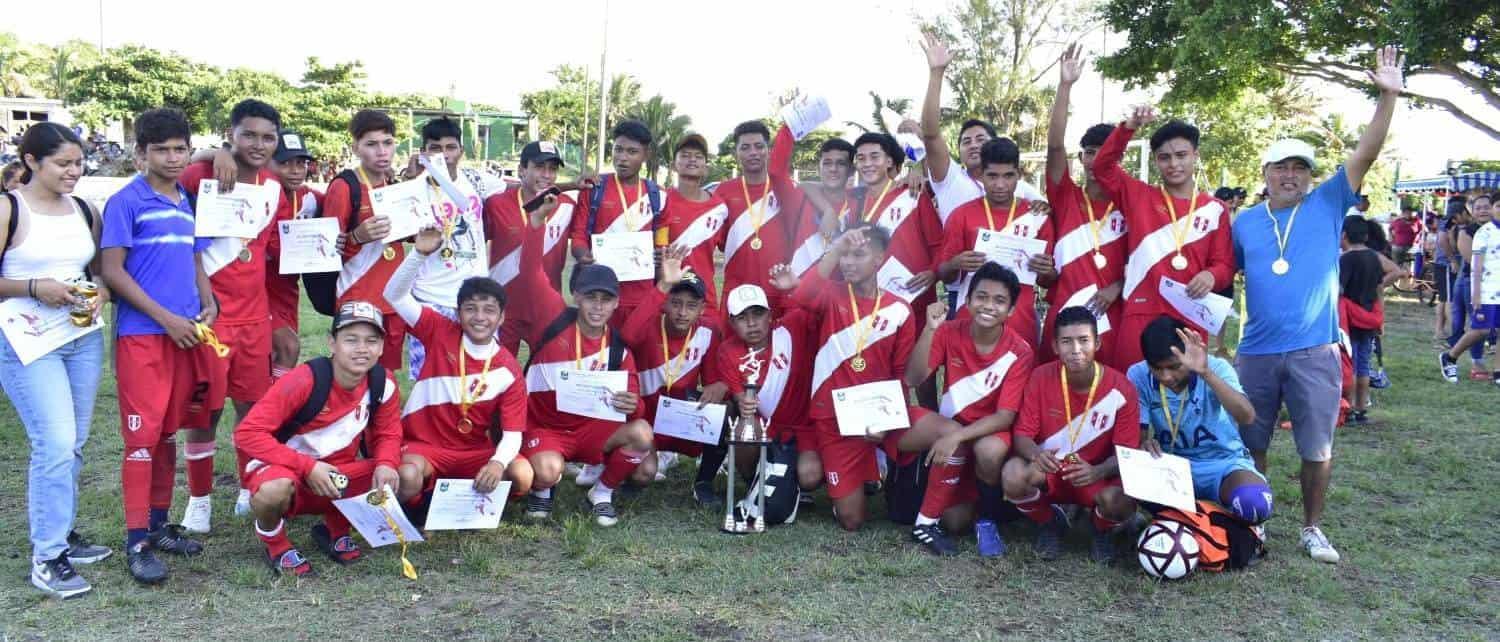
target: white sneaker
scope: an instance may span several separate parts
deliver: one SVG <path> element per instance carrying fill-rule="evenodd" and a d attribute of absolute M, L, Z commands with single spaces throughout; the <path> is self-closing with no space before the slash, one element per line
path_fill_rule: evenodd
<path fill-rule="evenodd" d="M 251 510 L 250 501 L 250 493 L 248 489 L 240 488 L 234 508 L 234 516 L 242 517 L 250 514 Z"/>
<path fill-rule="evenodd" d="M 190 497 L 180 523 L 187 532 L 198 534 L 206 534 L 210 532 L 211 514 L 212 509 L 211 502 L 211 496 L 202 496 L 200 497 Z"/>
<path fill-rule="evenodd" d="M 1340 555 L 1320 529 L 1315 526 L 1303 527 L 1301 534 L 1301 545 L 1308 553 L 1311 558 L 1326 563 L 1336 563 L 1340 561 Z"/>
<path fill-rule="evenodd" d="M 655 475 L 655 481 L 664 481 L 666 478 L 665 471 L 673 467 L 678 461 L 678 454 L 674 452 L 667 452 L 657 451 L 658 466 Z"/>
<path fill-rule="evenodd" d="M 584 466 L 574 480 L 576 485 L 580 487 L 592 487 L 598 480 L 604 469 L 604 465 L 599 464 Z"/>

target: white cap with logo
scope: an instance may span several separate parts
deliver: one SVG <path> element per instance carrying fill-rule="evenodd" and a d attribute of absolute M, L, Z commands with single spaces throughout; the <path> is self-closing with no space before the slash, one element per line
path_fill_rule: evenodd
<path fill-rule="evenodd" d="M 1268 148 L 1263 156 L 1262 165 L 1275 163 L 1294 158 L 1300 159 L 1307 163 L 1309 169 L 1316 169 L 1315 156 L 1315 150 L 1311 145 L 1301 140 L 1293 138 L 1277 140 Z"/>
<path fill-rule="evenodd" d="M 727 302 L 727 311 L 732 316 L 738 316 L 749 308 L 758 306 L 770 310 L 768 300 L 763 289 L 753 284 L 745 284 L 737 287 L 728 293 Z"/>

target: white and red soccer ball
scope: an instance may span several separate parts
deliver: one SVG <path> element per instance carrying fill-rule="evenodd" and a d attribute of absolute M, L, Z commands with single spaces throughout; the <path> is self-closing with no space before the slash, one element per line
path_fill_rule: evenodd
<path fill-rule="evenodd" d="M 1199 544 L 1193 532 L 1179 522 L 1160 519 L 1152 522 L 1142 531 L 1137 543 L 1138 560 L 1147 574 L 1157 579 L 1177 580 L 1186 577 L 1196 569 L 1200 552 Z"/>

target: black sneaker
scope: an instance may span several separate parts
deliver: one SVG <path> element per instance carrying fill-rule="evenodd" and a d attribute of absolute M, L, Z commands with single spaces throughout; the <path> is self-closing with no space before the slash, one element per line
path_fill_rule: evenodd
<path fill-rule="evenodd" d="M 156 550 L 177 555 L 190 556 L 201 554 L 203 550 L 203 546 L 200 542 L 186 537 L 184 528 L 177 524 L 165 524 L 147 534 L 147 540 Z"/>
<path fill-rule="evenodd" d="M 910 536 L 913 542 L 926 546 L 929 552 L 939 556 L 950 556 L 958 554 L 956 547 L 939 524 L 932 524 L 928 525 L 915 525 L 911 531 Z"/>
<path fill-rule="evenodd" d="M 618 514 L 612 502 L 605 501 L 605 502 L 594 503 L 590 505 L 590 513 L 594 516 L 596 524 L 602 527 L 611 527 L 617 524 L 618 520 Z"/>
<path fill-rule="evenodd" d="M 310 562 L 295 548 L 290 548 L 278 556 L 271 556 L 267 550 L 266 561 L 272 571 L 278 575 L 290 575 L 294 577 L 309 577 L 317 575 Z"/>
<path fill-rule="evenodd" d="M 55 597 L 66 599 L 78 596 L 90 591 L 92 587 L 89 583 L 76 573 L 69 561 L 68 555 L 64 552 L 53 559 L 33 564 L 30 579 L 35 587 Z"/>
<path fill-rule="evenodd" d="M 536 520 L 540 520 L 549 518 L 553 509 L 553 497 L 541 497 L 533 493 L 527 495 L 525 516 L 529 519 Z"/>
<path fill-rule="evenodd" d="M 1458 383 L 1458 367 L 1456 361 L 1446 352 L 1440 352 L 1439 357 L 1440 373 L 1443 379 L 1449 383 Z"/>
<path fill-rule="evenodd" d="M 127 548 L 127 566 L 133 578 L 141 584 L 153 585 L 162 583 L 167 579 L 169 574 L 166 565 L 156 556 L 150 540 L 147 539 Z"/>
<path fill-rule="evenodd" d="M 722 508 L 724 500 L 713 488 L 712 483 L 695 482 L 693 489 L 693 495 L 696 502 L 701 506 L 709 508 Z"/>
<path fill-rule="evenodd" d="M 358 562 L 362 557 L 362 552 L 351 535 L 346 534 L 334 540 L 325 524 L 320 523 L 315 525 L 309 530 L 314 541 L 321 551 L 331 559 L 342 566 Z"/>
<path fill-rule="evenodd" d="M 1090 550 L 1090 558 L 1096 563 L 1107 565 L 1111 564 L 1115 559 L 1116 555 L 1113 537 L 1115 529 L 1101 531 L 1094 527 Z"/>
<path fill-rule="evenodd" d="M 111 556 L 113 552 L 110 548 L 92 543 L 76 531 L 70 531 L 67 540 L 69 547 L 66 554 L 71 563 L 80 564 L 90 564 L 101 561 Z"/>
<path fill-rule="evenodd" d="M 1052 509 L 1054 514 L 1052 519 L 1047 523 L 1040 526 L 1037 537 L 1036 545 L 1038 557 L 1045 561 L 1054 561 L 1062 556 L 1062 539 L 1068 527 L 1068 520 L 1062 509 L 1054 505 Z"/>

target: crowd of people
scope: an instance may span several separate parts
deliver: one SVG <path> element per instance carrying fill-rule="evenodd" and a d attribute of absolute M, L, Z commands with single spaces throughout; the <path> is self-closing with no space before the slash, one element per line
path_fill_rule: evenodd
<path fill-rule="evenodd" d="M 113 338 L 89 332 L 23 365 L 9 337 L 0 347 L 0 377 L 32 444 L 28 489 L 33 585 L 56 596 L 90 590 L 74 567 L 112 554 L 75 531 L 77 487 L 107 340 L 114 341 L 126 568 L 137 581 L 156 585 L 169 577 L 164 555 L 197 555 L 211 526 L 218 419 L 230 399 L 239 500 L 274 572 L 303 576 L 313 567 L 290 538 L 290 518 L 314 514 L 310 540 L 336 564 L 364 556 L 333 499 L 389 488 L 419 523 L 438 478 L 471 478 L 481 493 L 509 484 L 527 519 L 550 519 L 557 487 L 573 469 L 593 521 L 604 528 L 620 520 L 617 493 L 655 482 L 674 454 L 699 459 L 691 495 L 709 506 L 726 448 L 654 434 L 660 397 L 726 405 L 735 421 L 759 421 L 795 454 L 789 467 L 802 494 L 825 491 L 838 525 L 855 531 L 869 519 L 867 498 L 895 471 L 930 469 L 911 499 L 911 541 L 939 555 L 957 554 L 957 534 L 973 531 L 981 557 L 1006 554 L 998 525 L 1018 514 L 1036 525 L 1038 555 L 1057 559 L 1073 516 L 1087 516 L 1091 559 L 1107 563 L 1144 506 L 1122 491 L 1116 446 L 1188 458 L 1195 494 L 1249 529 L 1272 515 L 1266 455 L 1285 407 L 1301 465 L 1303 550 L 1317 561 L 1340 559 L 1320 527 L 1341 400 L 1341 309 L 1373 305 L 1340 271 L 1363 239 L 1346 217 L 1385 138 L 1403 81 L 1398 53 L 1381 47 L 1369 73 L 1378 94 L 1374 115 L 1348 159 L 1319 159 L 1310 145 L 1288 138 L 1262 151 L 1266 199 L 1238 213 L 1195 182 L 1200 131 L 1180 119 L 1161 123 L 1148 105 L 1068 139 L 1071 90 L 1085 67 L 1076 47 L 1062 55 L 1041 191 L 1024 183 L 1017 144 L 977 118 L 962 124 L 951 152 L 938 118 L 949 49 L 930 34 L 922 43 L 930 71 L 919 130 L 927 155 L 912 167 L 894 137 L 876 132 L 820 145 L 817 179 L 798 183 L 790 173 L 794 134 L 751 119 L 732 132 L 739 177 L 705 186 L 711 145 L 691 134 L 673 148 L 676 186 L 661 187 L 641 170 L 656 137 L 637 120 L 613 126 L 612 171 L 561 184 L 559 147 L 543 140 L 524 146 L 516 186 L 461 167 L 466 143 L 456 122 L 438 118 L 421 127 L 422 151 L 446 164 L 395 163 L 396 124 L 381 111 L 358 111 L 348 125 L 355 165 L 335 175 L 322 194 L 306 185 L 313 158 L 273 106 L 252 98 L 233 106 L 227 150 L 193 157 L 187 118 L 165 107 L 135 117 L 137 175 L 99 210 L 68 196 L 82 171 L 83 143 L 65 127 L 34 125 L 21 143 L 22 185 L 1 202 L 0 294 L 100 314 L 113 302 Z M 195 236 L 195 197 L 206 178 L 228 185 L 279 183 L 275 222 L 323 216 L 339 221 L 342 270 L 328 280 L 280 274 L 278 224 L 251 239 Z M 1210 354 L 1205 320 L 1172 304 L 1162 282 L 1176 281 L 1192 300 L 1229 288 L 1242 273 L 1246 317 L 1234 364 Z M 391 220 L 373 213 L 372 189 L 434 178 L 435 223 L 410 238 L 391 238 Z M 912 394 L 904 428 L 873 433 L 840 422 L 847 390 L 888 381 Z M 653 277 L 626 279 L 593 256 L 603 237 L 643 232 L 654 239 Z M 577 371 L 629 373 L 605 403 L 621 420 L 564 411 L 566 379 Z M 329 356 L 300 363 L 299 300 L 330 298 Z M 1146 132 L 1159 185 L 1132 176 L 1120 165 L 1128 142 Z M 978 248 L 995 234 L 1043 245 L 1019 264 L 998 260 Z M 189 498 L 179 523 L 171 522 L 180 433 Z M 414 381 L 403 403 L 395 375 L 405 365 Z M 1500 295 L 1476 285 L 1476 302 Z"/>

